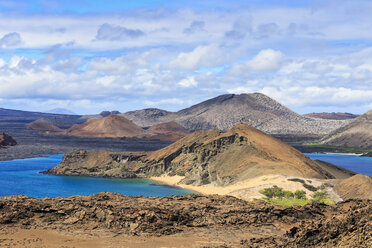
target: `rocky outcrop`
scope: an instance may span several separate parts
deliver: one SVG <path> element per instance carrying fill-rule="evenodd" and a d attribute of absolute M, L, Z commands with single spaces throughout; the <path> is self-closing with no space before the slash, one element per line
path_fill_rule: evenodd
<path fill-rule="evenodd" d="M 333 146 L 354 147 L 368 148 L 372 148 L 372 110 L 354 119 L 348 124 L 338 129 L 331 133 L 322 140 L 322 143 Z"/>
<path fill-rule="evenodd" d="M 324 119 L 337 120 L 345 120 L 354 119 L 358 117 L 360 115 L 356 115 L 351 113 L 343 113 L 339 112 L 335 113 L 336 112 L 328 113 L 325 112 L 321 113 L 314 113 L 304 114 L 303 116 L 307 117 Z"/>
<path fill-rule="evenodd" d="M 371 237 L 372 201 L 353 201 L 341 202 L 334 206 L 329 206 L 318 203 L 314 203 L 301 207 L 280 207 L 258 201 L 248 202 L 231 197 L 213 195 L 209 196 L 191 195 L 164 197 L 131 197 L 113 193 L 100 193 L 94 195 L 37 199 L 24 196 L 0 197 L 0 222 L 2 229 L 13 228 L 19 229 L 23 228 L 65 230 L 77 231 L 81 233 L 89 233 L 95 230 L 109 230 L 116 234 L 134 236 L 161 236 L 175 234 L 191 237 L 190 233 L 198 236 L 207 235 L 211 238 L 219 236 L 219 239 L 232 241 L 228 244 L 234 247 L 370 247 L 372 243 Z M 253 231 L 255 235 L 248 235 Z"/>
<path fill-rule="evenodd" d="M 319 138 L 344 125 L 349 121 L 342 120 L 328 120 L 306 117 L 298 114 L 265 95 L 260 93 L 235 95 L 233 94 L 222 95 L 208 100 L 177 112 L 169 112 L 164 110 L 154 109 L 147 109 L 129 112 L 122 114 L 127 118 L 131 120 L 139 126 L 146 127 L 156 124 L 173 121 L 177 122 L 190 131 L 208 129 L 217 129 L 225 132 L 240 123 L 245 123 L 269 134 L 276 135 L 290 135 L 294 136 Z"/>
<path fill-rule="evenodd" d="M 17 145 L 17 142 L 9 135 L 3 132 L 4 133 L 0 133 L 0 149 L 7 146 L 13 146 Z"/>
<path fill-rule="evenodd" d="M 138 176 L 142 177 L 157 176 L 164 174 L 185 176 L 181 183 L 199 185 L 212 183 L 219 185 L 228 185 L 244 180 L 264 175 L 274 174 L 308 178 L 335 178 L 339 177 L 330 170 L 323 169 L 321 165 L 313 161 L 294 148 L 260 131 L 245 124 L 240 124 L 225 133 L 215 130 L 209 130 L 197 131 L 158 151 L 143 153 L 120 153 L 79 151 L 65 155 L 62 163 L 46 172 L 47 173 L 62 175 L 82 175 L 128 177 Z"/>
<path fill-rule="evenodd" d="M 78 150 L 65 155 L 61 164 L 45 172 L 46 174 L 81 176 L 83 175 L 88 176 L 107 177 L 124 178 L 132 178 L 144 176 L 143 174 L 139 174 L 137 170 L 141 166 L 146 166 L 140 162 L 141 154 L 138 155 L 129 153 L 114 153 L 106 151 L 88 152 L 85 150 Z"/>
<path fill-rule="evenodd" d="M 106 117 L 110 115 L 116 115 L 120 114 L 120 112 L 115 110 L 113 111 L 102 111 L 99 115 L 103 116 L 101 117 Z"/>

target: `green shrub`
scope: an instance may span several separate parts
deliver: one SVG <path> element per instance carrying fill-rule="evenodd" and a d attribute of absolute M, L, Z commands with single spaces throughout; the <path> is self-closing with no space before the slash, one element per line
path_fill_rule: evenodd
<path fill-rule="evenodd" d="M 294 198 L 294 196 L 293 192 L 289 191 L 283 191 L 284 197 L 288 199 Z"/>
<path fill-rule="evenodd" d="M 268 198 L 278 197 L 280 198 L 284 196 L 283 190 L 277 186 L 275 184 L 274 186 L 270 188 L 266 188 L 259 191 L 260 193 L 264 195 Z"/>
<path fill-rule="evenodd" d="M 299 178 L 291 178 L 286 180 L 296 182 L 305 183 L 305 181 Z"/>
<path fill-rule="evenodd" d="M 323 183 L 319 188 L 319 189 L 324 190 L 327 188 L 333 187 L 335 186 L 329 183 Z"/>
<path fill-rule="evenodd" d="M 284 192 L 283 192 L 282 188 L 280 188 L 276 186 L 275 188 L 274 186 L 274 196 L 280 198 L 282 198 L 284 196 Z"/>
<path fill-rule="evenodd" d="M 176 173 L 178 174 L 176 175 L 181 176 L 185 176 L 185 172 L 184 171 L 180 171 Z"/>
<path fill-rule="evenodd" d="M 307 193 L 303 190 L 296 190 L 294 194 L 295 198 L 298 199 L 307 199 L 306 194 Z"/>
<path fill-rule="evenodd" d="M 272 198 L 273 196 L 273 192 L 270 188 L 267 188 L 259 190 L 259 194 L 260 193 L 264 195 L 268 198 Z"/>
<path fill-rule="evenodd" d="M 208 177 L 205 177 L 207 178 L 203 178 L 201 181 L 202 186 L 203 185 L 208 184 L 210 184 L 210 181 Z"/>
<path fill-rule="evenodd" d="M 306 183 L 303 183 L 303 187 L 309 190 L 309 191 L 313 191 L 314 192 L 318 190 L 318 188 L 313 186 Z"/>
<path fill-rule="evenodd" d="M 318 191 L 314 192 L 313 196 L 312 196 L 315 201 L 319 201 L 328 197 L 328 196 L 327 192 L 323 191 Z"/>

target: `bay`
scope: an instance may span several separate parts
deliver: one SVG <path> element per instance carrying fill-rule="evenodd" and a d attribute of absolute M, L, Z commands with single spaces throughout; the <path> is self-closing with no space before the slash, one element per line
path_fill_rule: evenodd
<path fill-rule="evenodd" d="M 164 185 L 160 185 L 153 181 L 145 179 L 116 179 L 92 177 L 80 176 L 62 176 L 48 175 L 40 173 L 53 167 L 61 162 L 63 155 L 45 155 L 45 157 L 26 159 L 20 159 L 8 161 L 0 161 L 0 196 L 25 195 L 36 198 L 81 195 L 88 195 L 101 192 L 115 192 L 130 196 L 166 196 L 187 194 L 192 192 L 181 188 Z"/>
<path fill-rule="evenodd" d="M 334 154 L 312 153 L 305 153 L 308 157 L 314 160 L 316 159 L 331 163 L 340 167 L 342 167 L 353 171 L 361 174 L 365 174 L 371 176 L 372 176 L 372 157 L 363 157 L 355 155 L 338 154 Z"/>

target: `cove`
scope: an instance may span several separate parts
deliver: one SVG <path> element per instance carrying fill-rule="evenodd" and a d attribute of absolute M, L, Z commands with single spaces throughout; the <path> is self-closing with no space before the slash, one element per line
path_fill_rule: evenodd
<path fill-rule="evenodd" d="M 331 163 L 340 167 L 342 167 L 355 172 L 367 175 L 372 176 L 372 157 L 361 157 L 356 155 L 334 154 L 311 153 L 305 153 L 308 157 L 314 160 L 320 160 Z"/>
<path fill-rule="evenodd" d="M 193 192 L 185 189 L 164 185 L 159 185 L 154 181 L 146 179 L 120 179 L 100 178 L 80 176 L 59 176 L 42 174 L 39 172 L 52 168 L 61 162 L 63 155 L 45 155 L 44 157 L 27 159 L 20 159 L 8 161 L 0 161 L 0 196 L 25 195 L 36 198 L 81 195 L 88 195 L 103 192 L 115 192 L 130 196 L 157 196 L 161 197 L 166 196 L 187 194 Z"/>

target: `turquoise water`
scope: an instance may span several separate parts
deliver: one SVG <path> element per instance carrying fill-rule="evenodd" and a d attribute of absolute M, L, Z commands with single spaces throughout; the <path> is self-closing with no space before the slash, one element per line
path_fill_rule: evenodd
<path fill-rule="evenodd" d="M 180 188 L 163 185 L 156 185 L 156 182 L 145 179 L 117 179 L 71 176 L 58 176 L 41 174 L 40 171 L 44 171 L 53 167 L 60 163 L 63 155 L 47 155 L 46 157 L 26 159 L 22 159 L 7 161 L 0 161 L 0 196 L 7 196 L 20 194 L 38 198 L 47 197 L 53 197 L 79 195 L 88 195 L 100 192 L 115 192 L 131 196 L 165 196 L 185 194 L 193 192 Z"/>
<path fill-rule="evenodd" d="M 328 162 L 347 169 L 351 170 L 355 172 L 372 176 L 372 157 L 363 157 L 352 155 L 332 154 L 310 153 L 305 153 L 308 157 L 314 160 L 316 159 Z"/>

